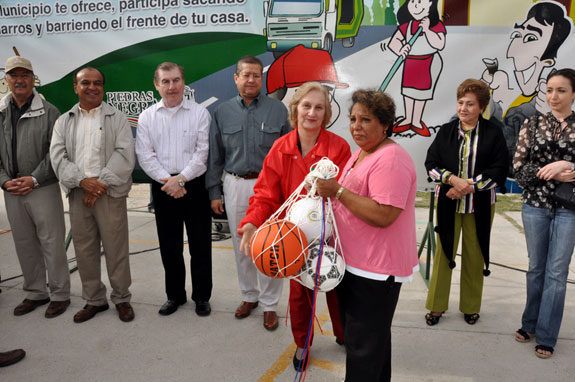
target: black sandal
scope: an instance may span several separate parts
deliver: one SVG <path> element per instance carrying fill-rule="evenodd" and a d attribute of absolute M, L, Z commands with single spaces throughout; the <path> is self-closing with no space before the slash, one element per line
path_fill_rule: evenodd
<path fill-rule="evenodd" d="M 522 343 L 526 343 L 531 341 L 531 339 L 532 339 L 530 334 L 522 329 L 517 329 L 516 332 L 515 340 Z M 518 337 L 517 335 L 521 336 L 523 338 Z"/>
<path fill-rule="evenodd" d="M 480 316 L 479 314 L 475 313 L 473 314 L 464 314 L 464 320 L 470 325 L 474 325 L 478 320 Z"/>
<path fill-rule="evenodd" d="M 546 359 L 550 358 L 553 354 L 554 350 L 554 348 L 549 346 L 543 345 L 537 345 L 535 348 L 535 353 L 537 357 L 544 359 Z M 540 353 L 539 350 L 551 352 L 548 354 Z"/>
<path fill-rule="evenodd" d="M 428 312 L 425 317 L 427 325 L 432 326 L 436 325 L 440 320 L 444 312 L 442 312 L 438 315 L 433 315 L 432 312 Z"/>

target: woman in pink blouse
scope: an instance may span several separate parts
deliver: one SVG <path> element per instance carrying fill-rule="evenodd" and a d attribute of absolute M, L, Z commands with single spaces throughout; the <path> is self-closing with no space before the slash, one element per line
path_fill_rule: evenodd
<path fill-rule="evenodd" d="M 415 218 L 416 172 L 412 159 L 404 149 L 390 138 L 395 117 L 395 105 L 388 95 L 376 91 L 358 90 L 352 96 L 353 105 L 350 112 L 350 132 L 359 149 L 354 153 L 340 173 L 340 180 L 318 180 L 318 192 L 321 196 L 335 198 L 334 211 L 346 264 L 346 274 L 337 289 L 338 302 L 343 324 L 346 350 L 346 381 L 389 381 L 391 377 L 391 325 L 402 282 L 411 281 L 413 272 L 418 269 L 418 262 L 415 231 Z"/>

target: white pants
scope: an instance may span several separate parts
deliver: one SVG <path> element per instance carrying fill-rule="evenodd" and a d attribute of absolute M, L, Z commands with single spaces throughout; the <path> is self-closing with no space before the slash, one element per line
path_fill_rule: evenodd
<path fill-rule="evenodd" d="M 238 226 L 241 220 L 245 217 L 249 204 L 249 198 L 254 194 L 253 189 L 257 179 L 253 179 L 247 180 L 225 173 L 223 184 L 223 189 L 225 201 L 225 207 L 236 258 L 239 285 L 242 295 L 242 300 L 248 302 L 255 302 L 259 301 L 263 311 L 275 311 L 281 295 L 283 286 L 283 279 L 274 279 L 266 276 L 257 270 L 250 257 L 243 254 L 239 249 L 241 237 L 237 232 Z M 258 279 L 261 290 L 258 289 Z"/>

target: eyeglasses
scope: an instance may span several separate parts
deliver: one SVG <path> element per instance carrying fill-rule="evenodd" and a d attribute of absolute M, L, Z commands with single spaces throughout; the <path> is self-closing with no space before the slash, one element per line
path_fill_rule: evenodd
<path fill-rule="evenodd" d="M 32 73 L 28 73 L 30 72 L 26 73 L 17 74 L 13 73 L 7 73 L 8 76 L 14 79 L 19 79 L 17 78 L 26 79 L 32 77 Z"/>
<path fill-rule="evenodd" d="M 262 79 L 262 75 L 258 73 L 242 73 L 238 74 L 239 77 L 245 80 L 252 78 L 255 80 L 260 80 Z"/>

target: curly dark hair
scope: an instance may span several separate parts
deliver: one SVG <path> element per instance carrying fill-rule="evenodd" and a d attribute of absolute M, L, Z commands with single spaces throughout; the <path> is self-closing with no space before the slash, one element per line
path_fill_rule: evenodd
<path fill-rule="evenodd" d="M 396 107 L 394 101 L 388 94 L 380 92 L 381 91 L 360 89 L 355 91 L 352 96 L 352 105 L 349 112 L 357 102 L 365 107 L 376 117 L 386 130 L 386 136 L 391 137 L 393 130 L 393 125 L 395 118 Z"/>

